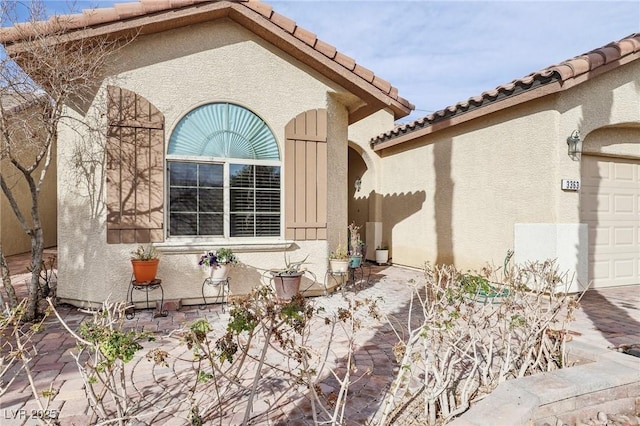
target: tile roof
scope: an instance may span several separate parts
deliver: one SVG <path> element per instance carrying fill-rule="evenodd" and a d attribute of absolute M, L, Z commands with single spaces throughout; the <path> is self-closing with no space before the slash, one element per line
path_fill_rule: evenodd
<path fill-rule="evenodd" d="M 497 103 L 556 82 L 558 87 L 548 90 L 540 90 L 535 97 L 523 97 L 523 101 L 529 100 L 559 91 L 565 90 L 590 78 L 636 59 L 640 58 L 640 33 L 634 33 L 616 42 L 612 42 L 604 46 L 520 78 L 474 97 L 447 107 L 434 113 L 409 123 L 395 126 L 394 129 L 377 136 L 370 141 L 375 148 L 379 149 L 414 139 L 427 132 L 423 131 L 438 123 L 454 118 L 459 118 L 466 113 L 475 112 L 469 119 L 492 112 L 500 108 Z M 514 105 L 507 102 L 504 107 Z M 486 108 L 489 106 L 496 106 L 496 108 Z M 477 111 L 481 108 L 485 110 Z"/>
<path fill-rule="evenodd" d="M 344 83 L 347 78 L 347 90 L 361 88 L 356 94 L 362 94 L 362 88 L 368 94 L 393 110 L 397 119 L 409 114 L 415 108 L 410 102 L 398 95 L 398 90 L 385 80 L 376 75 L 370 70 L 356 63 L 354 59 L 341 53 L 333 46 L 317 38 L 315 34 L 299 26 L 292 20 L 273 11 L 272 6 L 257 0 L 140 0 L 136 2 L 118 3 L 112 7 L 84 10 L 78 14 L 53 16 L 47 21 L 36 23 L 41 25 L 41 30 L 47 26 L 77 38 L 122 32 L 127 29 L 136 28 L 144 34 L 226 16 L 246 25 L 249 30 L 274 42 L 273 36 L 280 37 L 275 43 L 279 48 L 288 47 L 288 53 L 292 53 L 299 59 L 294 50 L 312 49 L 311 54 L 320 56 L 309 60 L 318 66 L 314 67 L 327 75 L 327 64 L 318 64 L 318 60 L 323 61 L 330 60 L 328 76 L 339 83 Z M 7 46 L 10 53 L 12 47 L 19 51 L 19 43 L 32 34 L 33 23 L 22 23 L 12 27 L 0 28 L 0 42 Z M 372 111 L 368 110 L 357 115 L 360 119 Z M 294 37 L 285 43 L 281 43 L 283 37 Z M 198 15 L 203 16 L 194 22 Z M 240 12 L 241 16 L 234 12 Z M 295 43 L 292 49 L 291 43 Z"/>

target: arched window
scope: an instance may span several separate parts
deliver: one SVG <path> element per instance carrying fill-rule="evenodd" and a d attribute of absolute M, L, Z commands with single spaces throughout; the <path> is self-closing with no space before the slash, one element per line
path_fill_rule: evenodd
<path fill-rule="evenodd" d="M 172 133 L 167 151 L 169 196 L 168 236 L 260 237 L 281 235 L 281 188 L 280 157 L 276 139 L 264 121 L 252 112 L 240 106 L 228 103 L 211 103 L 196 108 L 183 117 Z"/>

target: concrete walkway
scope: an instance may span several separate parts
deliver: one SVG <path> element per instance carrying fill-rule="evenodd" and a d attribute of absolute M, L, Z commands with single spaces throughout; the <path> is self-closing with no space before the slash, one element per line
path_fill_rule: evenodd
<path fill-rule="evenodd" d="M 191 385 L 187 363 L 180 361 L 192 356 L 180 342 L 177 335 L 159 338 L 204 316 L 212 324 L 226 325 L 228 314 L 222 313 L 220 305 L 209 305 L 204 311 L 196 307 L 184 307 L 179 311 L 170 312 L 167 317 L 154 318 L 151 311 L 137 311 L 134 319 L 127 321 L 126 327 L 158 333 L 159 341 L 148 344 L 130 364 L 129 374 L 135 393 L 141 397 L 143 404 L 167 409 L 142 419 L 145 424 L 189 425 L 188 417 L 189 405 L 183 400 Z M 390 326 L 365 316 L 354 343 L 356 370 L 352 371 L 352 378 L 358 378 L 349 390 L 349 402 L 345 416 L 349 425 L 369 424 L 380 408 L 380 404 L 398 367 L 392 351 L 397 339 Z M 33 366 L 36 388 L 41 391 L 52 387 L 57 390 L 51 407 L 64 425 L 86 425 L 91 421 L 87 402 L 75 362 L 69 352 L 76 344 L 55 318 L 47 320 L 45 332 L 38 335 L 36 345 L 40 356 Z M 601 348 L 626 344 L 640 343 L 640 286 L 589 291 L 583 300 L 575 320 L 569 327 L 574 339 Z M 359 298 L 367 297 L 379 301 L 380 308 L 406 328 L 412 280 L 421 281 L 422 272 L 398 267 L 374 267 L 368 285 L 364 285 L 357 293 Z M 36 409 L 25 377 L 20 375 L 0 401 L 0 422 L 3 426 L 36 424 L 35 420 L 24 418 Z M 276 424 L 301 425 L 312 424 L 309 400 L 299 388 L 291 396 L 279 401 L 269 418 L 258 419 L 257 424 Z M 333 345 L 328 366 L 344 372 L 344 356 L 346 352 L 347 334 L 336 334 L 332 340 Z M 158 367 L 145 359 L 144 354 L 154 347 L 162 348 L 174 357 L 168 368 Z M 341 294 L 313 298 L 314 305 L 332 313 L 347 303 Z M 241 424 L 244 406 L 230 403 L 223 407 L 223 424 Z M 60 306 L 59 311 L 68 324 L 74 327 L 89 316 L 70 306 Z M 278 388 L 264 389 L 254 408 L 258 412 L 275 399 Z M 314 326 L 314 341 L 309 344 L 315 347 L 324 347 L 331 334 L 318 329 L 323 325 L 319 323 Z M 319 389 L 330 399 L 339 391 L 336 380 L 328 376 Z M 205 394 L 197 404 L 208 404 L 214 396 Z M 25 260 L 17 257 L 11 260 L 12 269 Z M 21 276 L 15 282 L 25 281 Z"/>

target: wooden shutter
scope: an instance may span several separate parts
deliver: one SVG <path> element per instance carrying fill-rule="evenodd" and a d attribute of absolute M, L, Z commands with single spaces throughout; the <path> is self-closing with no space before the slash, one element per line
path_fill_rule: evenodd
<path fill-rule="evenodd" d="M 144 98 L 131 91 L 114 86 L 108 86 L 107 181 L 107 242 L 111 244 L 124 243 L 143 243 L 164 241 L 163 226 L 164 184 L 163 180 L 164 150 L 164 116 L 150 103 Z"/>
<path fill-rule="evenodd" d="M 326 110 L 318 109 L 302 113 L 288 123 L 285 129 L 285 220 L 285 238 L 299 240 L 326 240 L 327 236 L 327 125 Z"/>

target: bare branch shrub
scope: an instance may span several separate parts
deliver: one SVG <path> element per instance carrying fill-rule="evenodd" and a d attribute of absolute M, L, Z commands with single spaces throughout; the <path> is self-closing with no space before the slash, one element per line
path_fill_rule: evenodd
<path fill-rule="evenodd" d="M 101 309 L 92 316 L 91 320 L 82 322 L 78 331 L 71 330 L 58 314 L 49 298 L 48 302 L 61 323 L 70 332 L 77 342 L 77 352 L 71 354 L 75 360 L 80 374 L 84 382 L 86 396 L 94 415 L 90 423 L 107 422 L 123 425 L 140 413 L 134 398 L 130 397 L 131 382 L 126 378 L 125 365 L 132 360 L 137 352 L 143 349 L 141 342 L 155 340 L 150 333 L 124 330 L 126 304 L 122 302 L 116 303 L 105 301 Z"/>
<path fill-rule="evenodd" d="M 480 274 L 462 273 L 449 266 L 425 266 L 425 285 L 416 285 L 414 291 L 414 304 L 424 318 L 420 326 L 413 329 L 406 340 L 400 343 L 401 368 L 385 404 L 381 424 L 406 423 L 411 416 L 418 424 L 443 424 L 467 410 L 473 402 L 480 400 L 492 391 L 498 384 L 507 380 L 563 367 L 566 363 L 566 326 L 577 304 L 575 297 L 566 294 L 568 286 L 567 278 L 560 275 L 554 262 L 549 261 L 501 270 L 500 277 L 495 270 L 485 269 Z"/>
<path fill-rule="evenodd" d="M 2 2 L 2 22 L 6 26 L 0 34 L 5 51 L 0 60 L 0 186 L 20 226 L 31 242 L 31 280 L 28 286 L 28 303 L 24 319 L 30 320 L 46 309 L 47 286 L 41 286 L 40 276 L 43 264 L 44 236 L 42 226 L 40 196 L 53 160 L 59 125 L 64 122 L 73 123 L 67 113 L 69 108 L 83 110 L 90 104 L 107 73 L 107 65 L 112 57 L 126 41 L 113 40 L 106 37 L 98 37 L 70 40 L 66 33 L 66 21 L 61 18 L 42 21 L 46 18 L 42 1 L 36 0 L 25 3 L 30 12 L 30 22 L 21 24 L 15 9 L 17 2 Z M 9 273 L 2 268 L 4 287 L 8 289 L 8 302 L 14 306 L 17 302 L 7 278 Z"/>
<path fill-rule="evenodd" d="M 309 397 L 314 424 L 343 424 L 349 386 L 369 371 L 353 376 L 356 369 L 353 354 L 355 337 L 362 324 L 362 316 L 379 316 L 375 300 L 346 301 L 346 305 L 333 313 L 314 307 L 312 302 L 300 295 L 285 303 L 279 302 L 270 286 L 262 286 L 253 290 L 250 295 L 234 300 L 225 333 L 217 333 L 204 318 L 194 323 L 184 334 L 185 343 L 194 351 L 196 381 L 191 388 L 198 408 L 197 417 L 200 421 L 224 423 L 224 408 L 231 403 L 245 406 L 242 424 L 262 424 L 270 419 L 274 411 L 297 397 Z M 341 369 L 330 366 L 327 360 L 331 350 L 331 343 L 324 347 L 313 347 L 310 340 L 311 333 L 319 333 L 319 321 L 333 337 L 339 327 L 347 338 L 348 350 Z M 328 375 L 339 383 L 338 394 L 327 397 L 318 388 L 319 381 Z M 254 401 L 260 401 L 261 410 L 256 410 Z M 156 352 L 148 356 L 158 359 Z"/>
<path fill-rule="evenodd" d="M 22 299 L 17 306 L 0 311 L 0 398 L 6 393 L 19 376 L 26 376 L 32 396 L 36 403 L 40 413 L 52 414 L 57 411 L 50 409 L 50 402 L 56 391 L 52 388 L 44 389 L 38 389 L 36 385 L 31 367 L 37 359 L 38 351 L 32 342 L 35 335 L 43 331 L 43 324 L 48 316 L 48 311 L 38 322 L 28 323 L 23 322 L 26 311 L 27 299 Z M 40 424 L 56 424 L 56 420 L 53 415 L 37 419 Z"/>
<path fill-rule="evenodd" d="M 192 424 L 229 424 L 229 407 L 240 407 L 243 416 L 233 420 L 245 424 L 263 424 L 277 418 L 276 411 L 296 401 L 309 400 L 314 424 L 344 424 L 349 386 L 371 372 L 358 370 L 353 355 L 356 337 L 365 317 L 381 318 L 375 300 L 344 300 L 344 306 L 328 313 L 300 295 L 287 302 L 279 300 L 270 286 L 263 285 L 254 289 L 251 294 L 233 299 L 226 327 L 211 323 L 204 317 L 166 337 L 180 336 L 180 341 L 173 341 L 169 348 L 184 348 L 187 352 L 170 350 L 164 344 L 157 344 L 147 352 L 146 359 L 156 365 L 154 390 L 163 397 L 147 399 L 125 373 L 127 363 L 137 358 L 144 342 L 153 339 L 149 333 L 125 331 L 124 312 L 127 307 L 121 303 L 106 302 L 90 321 L 83 322 L 78 331 L 71 330 L 58 314 L 59 319 L 76 340 L 78 351 L 73 354 L 85 386 L 88 401 L 93 411 L 92 424 L 127 424 L 135 419 L 144 421 L 164 411 L 171 412 L 189 406 L 188 420 Z M 347 341 L 348 348 L 343 360 L 337 366 L 329 360 L 333 337 L 338 334 Z M 318 384 L 329 377 L 339 384 L 335 394 L 324 395 Z M 172 374 L 183 379 L 181 385 L 165 388 L 158 380 L 164 374 Z M 328 345 L 314 348 L 310 338 L 313 333 L 329 333 Z"/>

